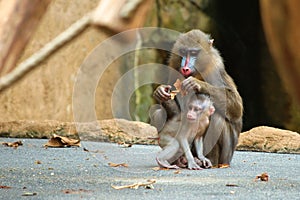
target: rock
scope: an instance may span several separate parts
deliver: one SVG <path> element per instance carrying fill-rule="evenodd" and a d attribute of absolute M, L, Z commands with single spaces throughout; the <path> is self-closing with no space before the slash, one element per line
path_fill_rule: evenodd
<path fill-rule="evenodd" d="M 53 120 L 39 121 L 33 121 L 25 120 L 5 122 L 0 122 L 0 137 L 29 138 L 51 138 L 53 134 L 80 140 L 83 141 L 89 141 L 110 142 L 136 144 L 156 144 L 158 140 L 150 139 L 158 137 L 156 128 L 146 123 L 126 120 L 122 119 L 110 119 L 108 120 L 103 120 L 87 123 L 62 122 Z M 300 153 L 300 134 L 290 131 L 265 126 L 261 126 L 252 129 L 246 132 L 241 133 L 237 147 L 237 150 L 250 151 L 257 151 L 283 153 Z"/>
<path fill-rule="evenodd" d="M 40 121 L 31 121 L 27 120 L 4 122 L 0 122 L 0 137 L 29 138 L 51 138 L 53 134 L 71 138 L 76 139 L 92 141 L 111 142 L 122 142 L 134 144 L 154 144 L 157 142 L 150 138 L 155 138 L 158 136 L 156 128 L 148 124 L 141 122 L 130 121 L 122 119 L 111 119 L 107 120 L 104 120 L 87 123 L 61 122 L 52 120 Z"/>
<path fill-rule="evenodd" d="M 241 133 L 237 147 L 237 150 L 252 151 L 274 152 L 279 153 L 300 153 L 300 134 L 296 132 L 269 127 L 265 126 L 259 126 L 261 127 L 256 127 L 246 132 Z"/>
<path fill-rule="evenodd" d="M 70 131 L 70 127 L 69 123 L 65 123 L 53 120 L 37 121 L 24 120 L 20 120 L 18 121 L 0 122 L 0 136 L 3 137 L 27 138 L 51 138 L 51 137 L 53 133 L 60 134 L 64 134 L 64 136 L 72 135 L 76 134 L 75 133 L 73 129 L 71 133 Z"/>
<path fill-rule="evenodd" d="M 156 128 L 146 123 L 134 121 L 130 121 L 122 119 L 110 119 L 108 120 L 103 120 L 92 123 L 82 124 L 80 125 L 78 134 L 79 134 L 81 140 L 94 141 L 117 142 L 123 142 L 135 144 L 155 144 L 156 141 L 149 138 L 154 138 L 158 137 L 158 134 Z M 101 131 L 99 131 L 99 127 L 101 127 Z"/>

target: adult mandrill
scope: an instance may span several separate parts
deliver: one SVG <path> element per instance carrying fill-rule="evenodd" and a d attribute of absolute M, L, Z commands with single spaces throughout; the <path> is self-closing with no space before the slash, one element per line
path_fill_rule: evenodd
<path fill-rule="evenodd" d="M 175 43 L 172 52 L 169 62 L 169 66 L 177 70 L 186 78 L 182 83 L 182 90 L 208 94 L 213 102 L 216 110 L 211 117 L 209 126 L 204 139 L 204 153 L 213 165 L 224 164 L 230 164 L 242 127 L 243 106 L 242 99 L 238 92 L 235 84 L 232 79 L 225 70 L 223 61 L 218 51 L 213 46 L 213 42 L 208 35 L 199 30 L 193 30 L 180 36 Z M 151 124 L 155 126 L 160 130 L 170 122 L 172 118 L 177 116 L 181 112 L 180 103 L 180 98 L 171 99 L 170 91 L 171 85 L 160 85 L 154 92 L 154 97 L 161 103 L 161 107 L 150 113 Z"/>

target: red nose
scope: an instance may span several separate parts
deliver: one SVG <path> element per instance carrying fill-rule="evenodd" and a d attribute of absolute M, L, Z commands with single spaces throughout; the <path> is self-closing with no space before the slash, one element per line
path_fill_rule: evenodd
<path fill-rule="evenodd" d="M 181 73 L 185 76 L 189 76 L 191 73 L 192 72 L 190 68 L 186 67 L 182 67 L 184 68 L 181 68 Z"/>

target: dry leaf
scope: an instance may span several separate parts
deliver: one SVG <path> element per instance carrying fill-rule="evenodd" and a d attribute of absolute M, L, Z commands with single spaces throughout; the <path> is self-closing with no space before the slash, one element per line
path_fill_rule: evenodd
<path fill-rule="evenodd" d="M 36 163 L 34 164 L 42 164 L 42 162 L 38 160 L 34 162 Z"/>
<path fill-rule="evenodd" d="M 83 148 L 84 151 L 89 152 L 89 150 L 85 148 Z"/>
<path fill-rule="evenodd" d="M 65 189 L 67 190 L 62 190 L 63 193 L 68 194 L 76 194 L 85 193 L 92 192 L 90 190 L 80 189 L 74 190 L 76 189 Z"/>
<path fill-rule="evenodd" d="M 231 187 L 240 187 L 236 184 L 226 184 L 226 186 Z"/>
<path fill-rule="evenodd" d="M 176 89 L 175 91 L 177 92 L 175 95 L 179 92 L 181 92 L 181 95 L 184 96 L 188 93 L 187 92 L 182 90 L 181 88 L 182 84 L 182 83 L 178 78 L 174 84 L 173 84 Z"/>
<path fill-rule="evenodd" d="M 133 189 L 137 189 L 141 186 L 143 186 L 149 189 L 152 189 L 153 188 L 152 184 L 156 183 L 156 180 L 154 179 L 150 179 L 149 181 L 148 179 L 146 183 L 137 183 L 129 185 L 119 186 L 110 185 L 115 189 L 118 190 L 128 188 Z"/>
<path fill-rule="evenodd" d="M 178 78 L 174 84 L 173 84 L 176 89 L 176 90 L 181 91 L 181 82 Z"/>
<path fill-rule="evenodd" d="M 154 188 L 153 184 L 152 184 L 145 186 L 145 189 L 154 189 Z"/>
<path fill-rule="evenodd" d="M 156 167 L 152 167 L 154 168 L 150 168 L 155 171 L 164 170 L 171 170 L 168 168 Z"/>
<path fill-rule="evenodd" d="M 11 187 L 9 186 L 4 186 L 0 185 L 0 189 L 11 189 Z"/>
<path fill-rule="evenodd" d="M 110 167 L 120 167 L 118 166 L 128 167 L 128 164 L 124 163 L 120 163 L 118 164 L 110 162 L 108 163 Z"/>
<path fill-rule="evenodd" d="M 181 172 L 181 170 L 177 170 L 173 173 L 176 174 L 180 174 Z"/>
<path fill-rule="evenodd" d="M 171 98 L 173 100 L 177 94 L 181 91 L 181 82 L 178 78 L 174 84 L 173 84 L 176 89 L 177 90 L 174 90 L 170 92 Z"/>
<path fill-rule="evenodd" d="M 132 147 L 132 144 L 128 144 L 124 142 L 118 142 L 118 145 L 122 145 L 125 149 L 126 148 Z"/>
<path fill-rule="evenodd" d="M 21 195 L 24 196 L 34 196 L 38 194 L 34 192 L 35 193 L 27 192 Z"/>
<path fill-rule="evenodd" d="M 3 142 L 2 145 L 9 147 L 17 148 L 18 146 L 22 146 L 23 145 L 22 141 L 18 140 L 20 141 L 12 142 L 13 143 L 7 142 Z"/>
<path fill-rule="evenodd" d="M 229 168 L 231 166 L 228 164 L 218 164 L 218 168 Z"/>
<path fill-rule="evenodd" d="M 173 101 L 175 97 L 179 92 L 179 90 L 174 90 L 170 92 L 171 98 Z"/>
<path fill-rule="evenodd" d="M 255 177 L 255 181 L 256 180 L 260 179 L 262 181 L 268 181 L 269 176 L 268 175 L 266 172 L 264 173 L 262 173 L 262 174 Z"/>
<path fill-rule="evenodd" d="M 231 166 L 228 164 L 217 164 L 219 165 L 215 165 L 211 168 L 228 168 Z"/>
<path fill-rule="evenodd" d="M 102 154 L 106 152 L 105 151 L 99 150 L 89 150 L 85 148 L 83 148 L 83 151 L 87 152 L 96 153 Z"/>
<path fill-rule="evenodd" d="M 50 138 L 48 142 L 43 146 L 48 147 L 66 147 L 75 146 L 79 147 L 80 145 L 80 140 L 72 139 L 54 134 L 53 134 L 52 138 Z"/>
<path fill-rule="evenodd" d="M 147 137 L 147 139 L 152 140 L 159 140 L 159 137 Z"/>
<path fill-rule="evenodd" d="M 152 167 L 154 168 L 150 168 L 155 171 L 159 171 L 160 169 L 160 167 Z"/>

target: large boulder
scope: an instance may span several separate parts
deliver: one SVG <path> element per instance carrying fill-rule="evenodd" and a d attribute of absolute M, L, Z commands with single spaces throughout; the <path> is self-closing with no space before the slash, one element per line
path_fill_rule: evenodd
<path fill-rule="evenodd" d="M 76 139 L 93 141 L 110 142 L 123 142 L 135 144 L 154 144 L 157 142 L 152 139 L 158 136 L 156 128 L 147 124 L 142 122 L 130 121 L 122 119 L 110 119 L 108 120 L 102 120 L 88 123 L 61 122 L 52 120 L 40 121 L 31 121 L 27 120 L 4 122 L 0 122 L 0 137 L 29 138 L 51 138 L 53 134 L 55 134 Z"/>
<path fill-rule="evenodd" d="M 283 153 L 300 153 L 300 134 L 296 132 L 269 127 L 265 126 L 260 126 L 252 129 L 246 132 L 241 133 L 237 147 L 237 150 L 254 151 L 270 152 Z"/>

